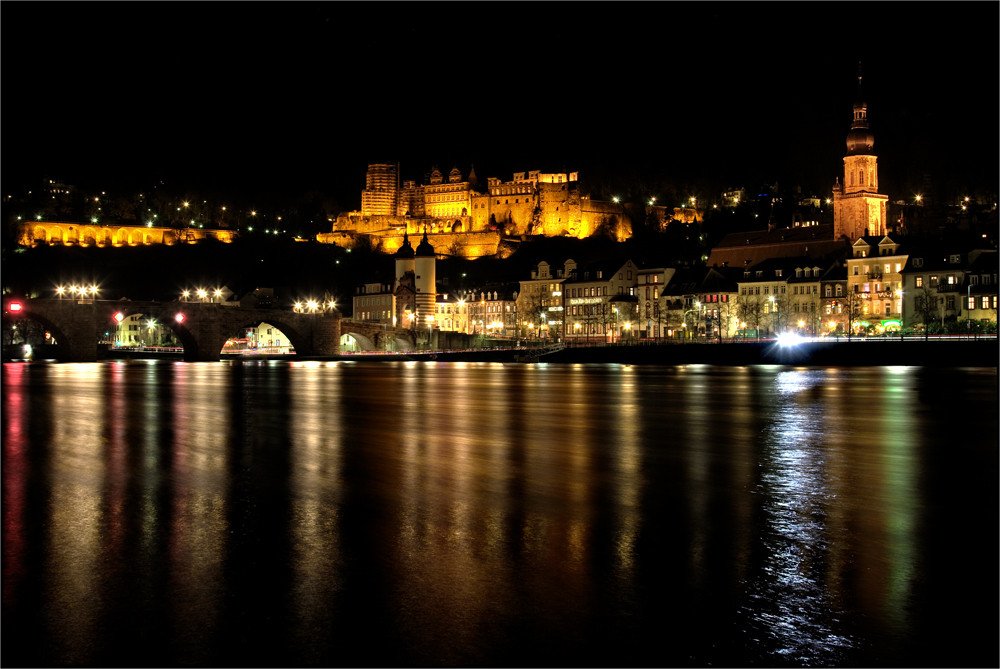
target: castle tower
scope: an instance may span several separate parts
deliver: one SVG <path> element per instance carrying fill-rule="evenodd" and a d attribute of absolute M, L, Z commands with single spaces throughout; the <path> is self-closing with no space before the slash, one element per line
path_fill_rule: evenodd
<path fill-rule="evenodd" d="M 835 184 L 833 191 L 834 223 L 834 236 L 838 239 L 845 235 L 851 242 L 865 235 L 886 235 L 888 195 L 878 193 L 877 159 L 873 151 L 874 139 L 867 120 L 867 105 L 862 95 L 861 83 L 862 79 L 859 64 L 858 83 L 858 100 L 854 105 L 852 124 L 847 136 L 847 152 L 844 158 L 843 180 Z"/>
<path fill-rule="evenodd" d="M 366 186 L 362 193 L 362 202 L 361 211 L 366 215 L 395 215 L 398 207 L 399 189 L 398 164 L 392 163 L 369 164 L 366 178 Z"/>
<path fill-rule="evenodd" d="M 425 230 L 423 238 L 416 249 L 414 269 L 416 297 L 416 305 L 419 321 L 419 326 L 423 327 L 428 324 L 427 318 L 432 317 L 435 312 L 436 292 L 436 258 L 434 249 L 430 244 Z"/>

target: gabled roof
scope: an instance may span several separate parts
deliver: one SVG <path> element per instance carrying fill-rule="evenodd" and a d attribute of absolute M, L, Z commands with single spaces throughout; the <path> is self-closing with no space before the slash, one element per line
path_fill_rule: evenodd
<path fill-rule="evenodd" d="M 584 283 L 591 283 L 601 281 L 608 281 L 619 271 L 631 262 L 637 269 L 639 269 L 631 259 L 620 260 L 612 259 L 605 259 L 578 265 L 573 276 L 567 278 L 563 284 Z M 597 277 L 597 272 L 601 272 L 601 278 Z"/>

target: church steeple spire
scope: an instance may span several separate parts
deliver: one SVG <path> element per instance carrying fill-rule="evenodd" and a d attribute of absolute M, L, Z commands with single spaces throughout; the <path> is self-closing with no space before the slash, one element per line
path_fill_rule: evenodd
<path fill-rule="evenodd" d="M 868 234 L 884 234 L 886 227 L 886 213 L 887 196 L 879 193 L 877 159 L 874 150 L 874 138 L 867 119 L 867 104 L 863 96 L 861 64 L 859 60 L 857 72 L 857 96 L 853 106 L 853 117 L 846 141 L 847 150 L 844 159 L 843 182 L 834 186 L 834 225 L 836 238 L 843 236 L 853 240 Z"/>
<path fill-rule="evenodd" d="M 867 119 L 867 106 L 862 93 L 862 78 L 861 63 L 859 60 L 857 79 L 857 97 L 854 106 L 851 128 L 847 136 L 847 155 L 870 155 L 873 149 L 874 139 L 869 127 Z"/>

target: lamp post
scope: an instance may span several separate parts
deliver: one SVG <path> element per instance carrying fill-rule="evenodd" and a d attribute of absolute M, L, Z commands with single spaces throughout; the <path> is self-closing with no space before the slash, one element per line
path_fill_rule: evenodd
<path fill-rule="evenodd" d="M 967 300 L 966 304 L 967 318 L 967 337 L 971 335 L 971 312 L 972 308 L 971 291 L 971 282 L 966 277 L 967 285 Z"/>
<path fill-rule="evenodd" d="M 774 323 L 774 331 L 777 335 L 777 330 L 780 324 L 779 320 L 777 316 L 777 303 L 774 296 L 772 295 L 768 297 L 771 304 L 772 312 L 774 315 L 773 319 Z"/>

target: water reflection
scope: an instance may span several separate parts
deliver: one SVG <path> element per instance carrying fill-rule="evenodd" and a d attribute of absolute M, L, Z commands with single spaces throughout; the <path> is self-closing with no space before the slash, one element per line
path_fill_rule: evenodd
<path fill-rule="evenodd" d="M 832 427 L 824 419 L 823 387 L 831 380 L 823 370 L 798 370 L 779 371 L 774 379 L 775 394 L 771 398 L 767 426 L 761 437 L 759 448 L 761 466 L 755 492 L 761 495 L 763 560 L 748 589 L 747 613 L 755 643 L 760 643 L 769 653 L 793 663 L 807 665 L 828 663 L 830 658 L 840 658 L 839 650 L 852 647 L 852 640 L 835 627 L 836 619 L 830 620 L 833 593 L 829 589 L 826 558 L 832 539 L 827 518 L 837 482 L 830 480 L 824 441 Z"/>
<path fill-rule="evenodd" d="M 977 635 L 962 648 L 935 646 L 932 630 L 958 631 L 953 614 L 995 592 L 996 539 L 973 531 L 966 507 L 992 509 L 997 495 L 995 441 L 970 438 L 941 449 L 951 425 L 929 408 L 927 384 L 950 387 L 972 434 L 996 434 L 996 370 L 970 370 L 924 378 L 916 368 L 858 369 L 516 365 L 417 363 L 258 363 L 103 363 L 92 365 L 5 364 L 3 384 L 3 584 L 6 664 L 89 665 L 665 665 L 976 664 L 995 658 L 996 612 L 966 624 Z M 965 550 L 961 556 L 946 548 L 960 531 Z M 993 529 L 996 510 L 978 514 Z"/>

